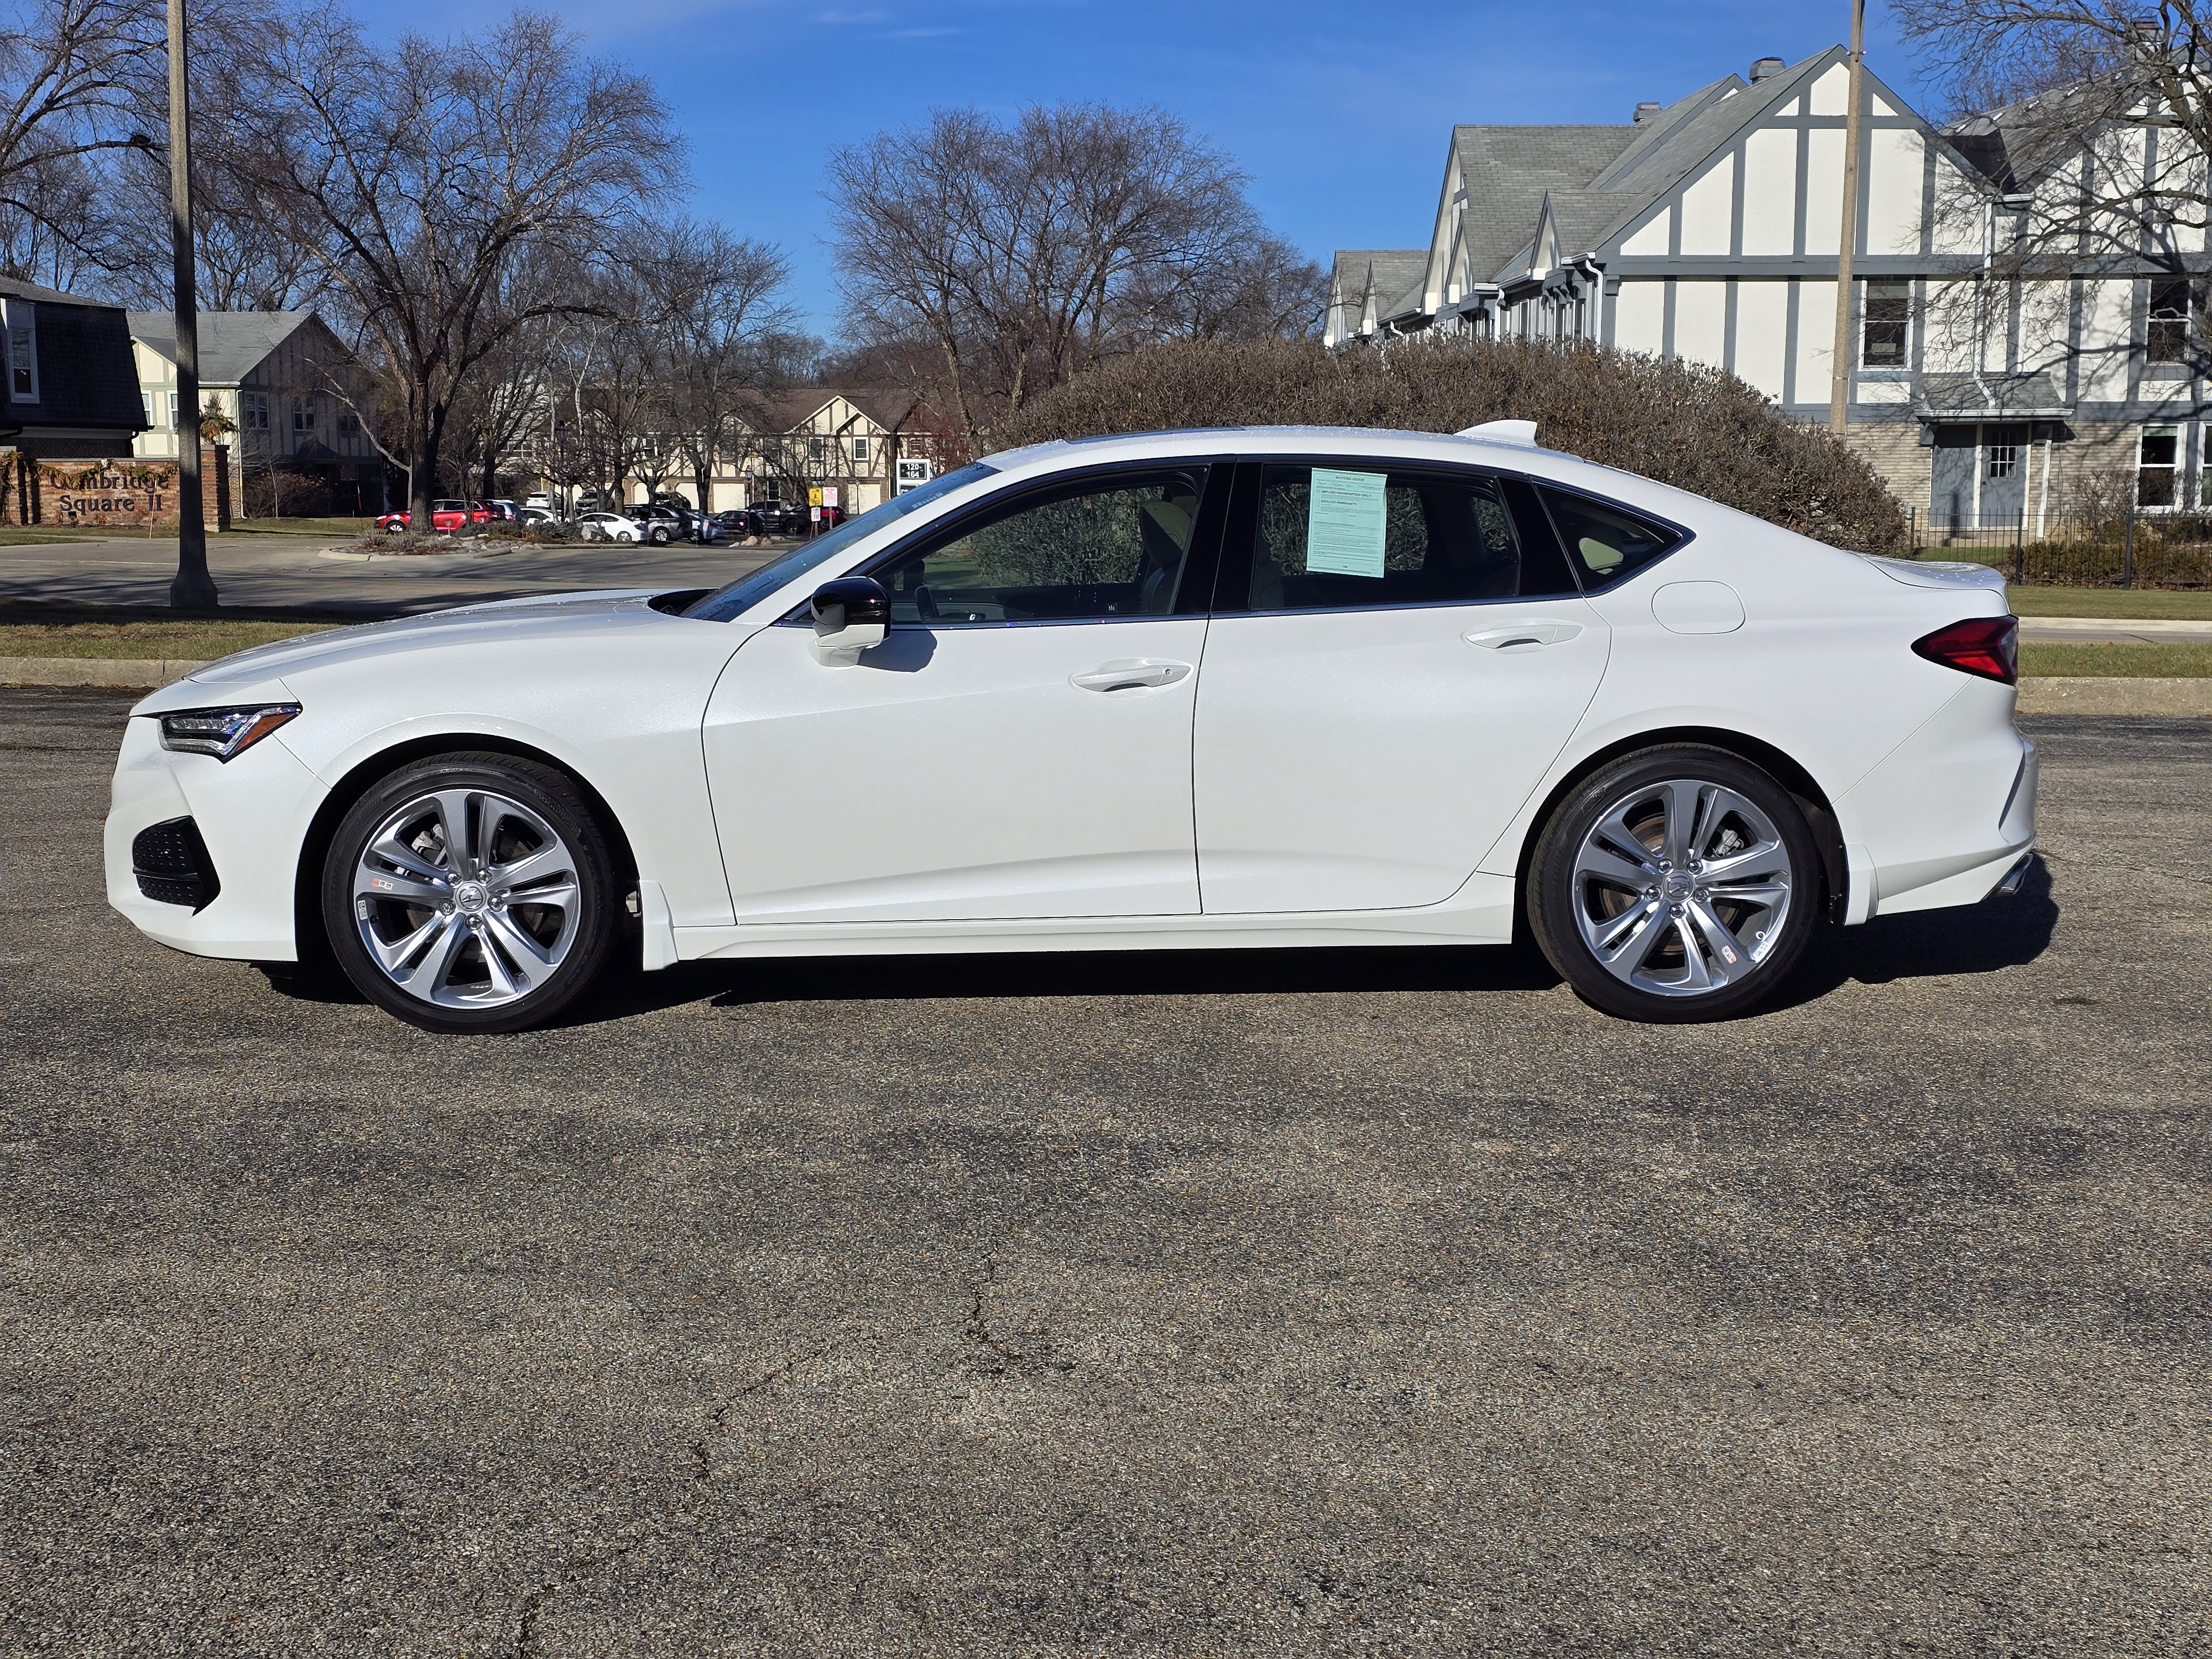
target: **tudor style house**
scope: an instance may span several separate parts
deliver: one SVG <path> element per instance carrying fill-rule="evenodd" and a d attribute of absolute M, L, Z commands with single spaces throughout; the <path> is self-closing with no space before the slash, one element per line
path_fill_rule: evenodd
<path fill-rule="evenodd" d="M 247 501 L 245 478 L 270 469 L 325 485 L 359 513 L 378 511 L 385 505 L 385 463 L 364 431 L 357 408 L 369 382 L 349 349 L 312 311 L 204 312 L 198 313 L 198 362 L 203 407 L 214 404 L 236 428 L 228 442 L 234 502 Z M 130 329 L 145 427 L 134 452 L 144 459 L 169 459 L 178 455 L 179 424 L 174 320 L 167 313 L 130 313 Z"/>
<path fill-rule="evenodd" d="M 913 394 L 894 389 L 795 388 L 766 398 L 760 415 L 711 475 L 710 508 L 753 505 L 770 500 L 806 506 L 811 489 L 835 489 L 839 507 L 849 513 L 866 512 L 896 493 L 898 461 L 936 459 L 936 438 L 916 426 L 919 401 Z M 690 501 L 696 489 L 689 472 L 678 468 L 662 484 L 659 494 Z M 648 488 L 641 481 L 630 486 L 630 499 L 642 503 Z"/>
<path fill-rule="evenodd" d="M 1850 74 L 1838 46 L 1791 66 L 1769 57 L 1668 104 L 1641 103 L 1623 125 L 1455 127 L 1427 248 L 1338 252 L 1325 337 L 1337 346 L 1435 328 L 1593 343 L 1725 367 L 1805 421 L 1829 418 Z M 2182 348 L 2191 313 L 2190 273 L 2212 270 L 2202 233 L 2139 259 L 2084 258 L 2057 305 L 2025 306 L 2001 260 L 2041 192 L 2079 189 L 2070 174 L 2016 179 L 2004 167 L 2004 112 L 1939 132 L 1869 69 L 1863 72 L 1863 143 L 1850 318 L 1847 438 L 1929 526 L 2017 528 L 2032 539 L 2081 482 L 2136 471 L 2136 497 L 2149 509 L 2201 503 L 2206 385 Z"/>
<path fill-rule="evenodd" d="M 4 374 L 7 395 L 0 400 L 0 448 L 14 449 L 20 462 L 44 459 L 95 460 L 127 458 L 143 421 L 133 384 L 130 336 L 125 311 L 120 307 L 9 278 L 0 278 L 0 374 Z"/>

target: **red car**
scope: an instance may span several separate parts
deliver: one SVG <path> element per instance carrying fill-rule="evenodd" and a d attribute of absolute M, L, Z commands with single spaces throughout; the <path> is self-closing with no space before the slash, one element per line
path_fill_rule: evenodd
<path fill-rule="evenodd" d="M 489 522 L 489 513 L 475 513 L 470 502 L 451 500 L 437 500 L 432 503 L 432 522 L 434 532 L 450 533 L 474 522 Z M 411 514 L 403 511 L 386 514 L 375 520 L 376 527 L 388 533 L 404 533 L 411 527 Z"/>

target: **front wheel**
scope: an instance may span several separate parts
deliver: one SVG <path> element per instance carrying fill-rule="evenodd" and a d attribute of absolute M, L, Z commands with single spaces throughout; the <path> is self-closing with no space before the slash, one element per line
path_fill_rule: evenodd
<path fill-rule="evenodd" d="M 404 534 L 409 526 L 405 522 L 394 520 L 385 526 L 388 534 Z"/>
<path fill-rule="evenodd" d="M 1765 1000 L 1778 989 L 1808 944 L 1822 899 L 1822 871 L 1811 833 L 1790 794 L 1765 772 L 1725 750 L 1685 744 L 1626 756 L 1591 776 L 1553 812 L 1531 860 L 1527 901 L 1531 930 L 1547 958 L 1585 1000 L 1607 1012 L 1646 1022 L 1686 1022 L 1730 1018 Z"/>
<path fill-rule="evenodd" d="M 487 752 L 434 757 L 401 768 L 368 791 L 339 823 L 325 860 L 321 886 L 322 913 L 332 951 L 349 978 L 369 1000 L 418 1027 L 449 1032 L 510 1032 L 544 1022 L 588 989 L 608 963 L 616 936 L 617 893 L 605 835 L 592 811 L 565 775 L 535 762 Z"/>
<path fill-rule="evenodd" d="M 672 538 L 669 532 L 665 528 L 655 527 L 650 533 L 651 542 L 656 545 L 663 545 L 668 544 Z"/>

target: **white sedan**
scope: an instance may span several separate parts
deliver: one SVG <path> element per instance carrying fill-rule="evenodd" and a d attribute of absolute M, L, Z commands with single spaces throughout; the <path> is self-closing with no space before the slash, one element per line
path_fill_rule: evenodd
<path fill-rule="evenodd" d="M 627 515 L 608 511 L 595 511 L 581 514 L 576 520 L 580 538 L 586 540 L 600 539 L 626 543 L 638 543 L 647 539 L 649 532 L 643 522 Z"/>
<path fill-rule="evenodd" d="M 364 994 L 404 1019 L 443 1030 L 513 1030 L 552 1016 L 622 955 L 649 969 L 686 960 L 829 954 L 1509 943 L 1517 919 L 1584 999 L 1617 1015 L 1661 1021 L 1725 1017 L 1772 995 L 1820 925 L 1977 902 L 2017 885 L 2033 852 L 2036 755 L 2014 730 L 2015 625 L 1995 573 L 1842 552 L 1682 492 L 1539 448 L 1522 422 L 1458 435 L 1273 428 L 1042 445 L 954 471 L 715 591 L 600 592 L 486 605 L 264 646 L 201 669 L 139 703 L 123 741 L 105 841 L 110 902 L 155 939 L 196 954 L 273 962 L 334 958 Z"/>

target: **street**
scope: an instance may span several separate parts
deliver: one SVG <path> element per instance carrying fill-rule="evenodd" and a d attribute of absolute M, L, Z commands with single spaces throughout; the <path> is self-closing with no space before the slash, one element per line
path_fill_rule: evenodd
<path fill-rule="evenodd" d="M 0 1138 L 5 1138 L 0 1650 L 9 1654 L 702 1655 L 2204 1652 L 2212 1648 L 2212 748 L 2203 720 L 2063 717 L 2022 722 L 2043 750 L 2042 863 L 2020 899 L 1826 932 L 1782 1007 L 1726 1025 L 1640 1028 L 1601 1018 L 1520 953 L 1409 950 L 756 963 L 632 976 L 555 1030 L 509 1037 L 437 1038 L 251 967 L 167 953 L 106 908 L 99 830 L 126 696 L 94 691 L 0 691 Z"/>

